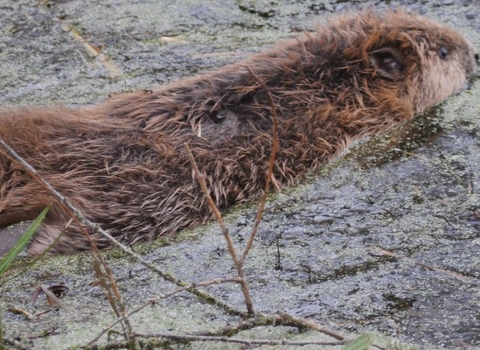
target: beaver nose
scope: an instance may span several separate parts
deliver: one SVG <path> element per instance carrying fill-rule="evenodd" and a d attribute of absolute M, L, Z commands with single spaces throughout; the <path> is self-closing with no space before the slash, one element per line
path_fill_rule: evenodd
<path fill-rule="evenodd" d="M 478 69 L 480 66 L 480 54 L 478 53 L 474 53 L 473 57 L 474 59 L 474 63 L 472 59 L 471 63 L 467 66 L 467 78 L 470 79 L 471 79 L 477 76 L 478 70 Z"/>

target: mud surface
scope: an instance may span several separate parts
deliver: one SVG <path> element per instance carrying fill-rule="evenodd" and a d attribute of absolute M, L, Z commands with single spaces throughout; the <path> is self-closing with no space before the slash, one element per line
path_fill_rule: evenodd
<path fill-rule="evenodd" d="M 440 107 L 406 127 L 410 134 L 400 140 L 394 132 L 367 142 L 298 186 L 273 197 L 269 202 L 255 245 L 247 260 L 246 271 L 257 311 L 271 313 L 280 310 L 310 319 L 347 336 L 369 330 L 392 336 L 423 349 L 480 349 L 480 117 L 480 86 L 477 82 L 472 89 L 452 98 Z M 81 105 L 105 99 L 110 93 L 148 88 L 233 62 L 270 45 L 277 40 L 298 35 L 298 31 L 311 30 L 329 14 L 363 6 L 392 7 L 400 4 L 449 24 L 480 45 L 480 4 L 476 1 L 298 1 L 187 1 L 57 1 L 45 2 L 0 0 L 0 101 L 2 105 L 55 104 Z M 7 338 L 21 337 L 25 346 L 37 349 L 61 349 L 71 345 L 86 343 L 115 318 L 100 287 L 91 283 L 95 278 L 90 254 L 44 260 L 1 287 L 0 307 L 3 313 L 3 329 Z M 189 238 L 163 246 L 138 247 L 143 257 L 189 283 L 234 276 L 235 272 L 219 229 L 213 224 L 183 235 Z M 140 333 L 165 331 L 190 332 L 216 329 L 238 322 L 239 318 L 227 315 L 219 309 L 202 303 L 194 296 L 183 293 L 145 309 L 131 318 L 134 329 Z M 119 253 L 106 254 L 127 304 L 131 310 L 149 299 L 176 288 Z M 226 219 L 238 247 L 243 247 L 255 220 L 256 210 L 253 206 L 234 210 Z M 62 300 L 64 308 L 50 308 L 44 299 L 23 304 L 39 284 L 48 285 L 65 284 L 70 290 Z M 323 339 L 313 331 L 303 333 L 287 327 L 269 328 L 238 334 L 242 337 L 308 339 Z M 237 309 L 245 309 L 240 287 L 232 283 L 205 288 Z M 29 322 L 21 315 L 6 311 L 9 306 L 46 313 Z M 96 50 L 104 54 L 94 58 L 89 52 Z M 21 271 L 24 260 L 14 267 Z M 200 342 L 190 347 L 203 347 Z"/>

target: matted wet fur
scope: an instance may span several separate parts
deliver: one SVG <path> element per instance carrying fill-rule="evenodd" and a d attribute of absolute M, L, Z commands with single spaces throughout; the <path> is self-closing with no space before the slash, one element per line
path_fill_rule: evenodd
<path fill-rule="evenodd" d="M 0 136 L 35 168 L 39 174 L 92 220 L 123 242 L 133 243 L 150 240 L 202 223 L 212 215 L 196 180 L 184 149 L 184 142 L 189 144 L 220 211 L 258 196 L 263 192 L 272 142 L 271 105 L 258 79 L 265 83 L 273 96 L 278 117 L 279 149 L 274 168 L 274 180 L 277 187 L 293 183 L 310 171 L 325 163 L 354 139 L 383 131 L 440 102 L 463 88 L 476 71 L 478 56 L 469 42 L 451 29 L 423 17 L 399 11 L 377 14 L 369 10 L 357 14 L 334 18 L 315 33 L 287 42 L 247 60 L 204 75 L 164 86 L 152 91 L 117 95 L 101 104 L 80 109 L 62 107 L 21 109 L 0 112 Z M 0 227 L 33 218 L 54 199 L 17 166 L 0 155 Z M 29 247 L 30 254 L 39 254 L 58 236 L 68 219 L 55 204 Z M 52 253 L 70 253 L 92 249 L 78 227 L 70 226 L 53 249 Z M 98 246 L 105 249 L 111 244 L 99 236 L 95 236 Z"/>

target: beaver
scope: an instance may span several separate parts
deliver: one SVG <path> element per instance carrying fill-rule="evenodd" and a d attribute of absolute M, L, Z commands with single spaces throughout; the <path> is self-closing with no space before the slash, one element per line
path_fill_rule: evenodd
<path fill-rule="evenodd" d="M 184 145 L 189 144 L 217 207 L 222 211 L 237 203 L 249 201 L 263 194 L 272 146 L 273 107 L 278 125 L 279 149 L 274 163 L 273 178 L 276 189 L 294 183 L 329 160 L 347 147 L 352 140 L 383 131 L 406 120 L 465 88 L 476 73 L 479 57 L 470 42 L 452 29 L 416 14 L 400 10 L 377 13 L 371 10 L 335 17 L 315 32 L 281 43 L 268 51 L 215 71 L 169 84 L 154 90 L 116 95 L 99 104 L 80 108 L 26 108 L 0 112 L 0 137 L 37 170 L 38 174 L 65 196 L 91 220 L 125 243 L 132 244 L 156 239 L 202 223 L 211 217 L 211 211 L 192 170 Z M 29 248 L 30 254 L 41 254 L 63 230 L 68 218 L 55 203 L 55 199 L 18 166 L 1 154 L 0 159 L 0 227 L 35 218 L 48 204 L 54 203 Z M 78 227 L 72 223 L 65 231 L 51 252 L 57 254 L 91 250 L 90 244 Z M 108 248 L 112 244 L 98 235 L 93 235 L 99 248 Z"/>

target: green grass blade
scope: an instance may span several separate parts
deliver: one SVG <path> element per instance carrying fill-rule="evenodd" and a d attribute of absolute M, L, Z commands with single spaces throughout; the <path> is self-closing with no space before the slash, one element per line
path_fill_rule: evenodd
<path fill-rule="evenodd" d="M 47 214 L 50 208 L 49 204 L 39 215 L 30 226 L 26 232 L 22 236 L 18 241 L 10 250 L 0 261 L 0 276 L 6 271 L 15 258 L 24 248 L 28 243 L 30 239 L 33 235 Z"/>
<path fill-rule="evenodd" d="M 353 340 L 343 347 L 342 346 L 342 350 L 364 350 L 374 344 L 375 340 L 375 335 L 370 333 L 366 333 L 359 336 Z"/>
<path fill-rule="evenodd" d="M 406 344 L 402 344 L 399 340 L 393 339 L 389 337 L 377 334 L 370 332 L 360 335 L 344 346 L 341 350 L 364 350 L 368 349 L 373 345 L 380 349 L 399 350 L 416 350 L 416 348 Z"/>

